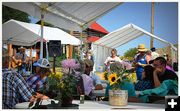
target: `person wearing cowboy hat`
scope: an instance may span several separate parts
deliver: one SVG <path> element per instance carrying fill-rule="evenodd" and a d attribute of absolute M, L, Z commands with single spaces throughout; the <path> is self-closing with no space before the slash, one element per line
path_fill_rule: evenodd
<path fill-rule="evenodd" d="M 20 62 L 17 68 L 18 68 L 18 73 L 25 74 L 26 72 L 26 66 L 27 60 L 27 56 L 25 52 L 26 48 L 25 49 L 22 45 L 19 49 L 18 47 L 19 51 L 16 55 L 16 57 L 15 55 L 16 60 L 20 61 Z"/>
<path fill-rule="evenodd" d="M 144 70 L 144 65 L 147 64 L 146 55 L 146 53 L 147 49 L 146 49 L 144 44 L 139 44 L 138 47 L 138 53 L 139 53 L 136 58 L 135 60 L 136 72 L 137 80 L 141 80 L 142 78 L 142 73 Z"/>

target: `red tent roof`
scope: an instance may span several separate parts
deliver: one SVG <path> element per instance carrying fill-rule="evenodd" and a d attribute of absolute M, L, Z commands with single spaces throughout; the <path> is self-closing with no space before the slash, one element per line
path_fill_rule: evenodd
<path fill-rule="evenodd" d="M 106 34 L 110 33 L 100 25 L 97 23 L 96 22 L 92 23 L 89 27 L 91 29 L 101 32 L 105 34 Z"/>
<path fill-rule="evenodd" d="M 87 41 L 90 42 L 94 42 L 99 39 L 101 38 L 96 36 L 95 36 L 91 36 L 87 38 Z"/>

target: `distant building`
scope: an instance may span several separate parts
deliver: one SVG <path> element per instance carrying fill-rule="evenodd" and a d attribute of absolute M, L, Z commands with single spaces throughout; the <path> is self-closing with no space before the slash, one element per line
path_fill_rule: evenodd
<path fill-rule="evenodd" d="M 99 24 L 97 22 L 93 22 L 89 27 L 82 32 L 82 35 L 81 34 L 79 31 L 76 31 L 66 30 L 62 28 L 59 28 L 66 32 L 80 39 L 81 37 L 82 36 L 83 45 L 82 49 L 83 47 L 83 51 L 86 51 L 92 48 L 91 47 L 92 42 L 94 42 L 104 36 L 109 33 L 108 31 Z M 72 56 L 76 53 L 77 55 L 77 52 L 79 56 L 80 54 L 81 53 L 76 51 L 81 49 L 79 48 L 81 47 L 73 46 L 73 47 L 70 45 L 62 45 L 62 50 L 63 52 L 61 53 L 66 53 L 66 57 L 68 58 L 72 58 Z M 45 26 L 55 27 L 54 26 L 48 23 L 45 23 Z M 37 24 L 40 24 L 40 21 L 38 21 Z"/>
<path fill-rule="evenodd" d="M 99 24 L 97 22 L 93 22 L 86 30 L 84 30 L 82 35 L 83 43 L 85 44 L 84 46 L 84 50 L 87 50 L 91 48 L 91 43 L 94 42 L 104 36 L 109 33 L 108 31 Z M 80 32 L 76 31 L 74 31 L 73 30 L 72 35 L 78 38 L 80 38 L 81 34 L 80 36 Z"/>
<path fill-rule="evenodd" d="M 96 22 L 92 23 L 89 27 L 88 29 L 87 27 L 87 36 L 88 34 L 87 40 L 88 45 L 89 43 L 89 49 L 91 47 L 91 43 L 94 42 L 104 36 L 109 33 L 109 32 L 100 25 L 97 23 Z"/>

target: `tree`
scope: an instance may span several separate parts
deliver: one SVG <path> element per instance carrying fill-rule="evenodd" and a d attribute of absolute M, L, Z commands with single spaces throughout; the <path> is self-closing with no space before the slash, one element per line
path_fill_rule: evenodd
<path fill-rule="evenodd" d="M 44 22 L 44 26 L 52 27 L 56 27 L 55 26 L 47 22 Z M 38 22 L 35 23 L 41 25 L 41 21 L 40 19 Z"/>
<path fill-rule="evenodd" d="M 138 50 L 136 49 L 138 48 L 131 48 L 124 53 L 124 57 L 134 57 L 136 54 Z"/>
<path fill-rule="evenodd" d="M 13 19 L 25 22 L 30 22 L 30 19 L 27 17 L 30 16 L 26 13 L 15 9 L 10 8 L 6 6 L 3 6 L 2 9 L 2 21 L 3 23 L 11 19 Z"/>

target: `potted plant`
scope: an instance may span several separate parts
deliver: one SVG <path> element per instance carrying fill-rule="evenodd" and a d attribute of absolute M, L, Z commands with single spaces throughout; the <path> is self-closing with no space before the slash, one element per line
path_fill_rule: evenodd
<path fill-rule="evenodd" d="M 51 74 L 48 79 L 48 82 L 49 90 L 55 92 L 56 96 L 55 98 L 54 96 L 54 99 L 59 100 L 61 102 L 61 106 L 63 107 L 68 106 L 72 104 L 73 96 L 73 95 L 77 94 L 76 88 L 78 87 L 76 87 L 80 74 L 81 73 L 75 73 L 74 70 L 75 69 L 80 67 L 79 61 L 78 63 L 76 60 L 72 59 L 66 59 L 68 60 L 63 60 L 61 63 L 62 68 L 61 70 L 61 74 L 57 75 L 59 74 Z"/>
<path fill-rule="evenodd" d="M 80 72 L 76 72 L 75 69 L 81 68 L 80 67 L 79 61 L 77 61 L 74 59 L 69 59 L 61 61 L 61 67 L 60 69 L 56 74 L 52 73 L 48 76 L 47 87 L 45 88 L 43 88 L 42 93 L 43 93 L 49 97 L 51 100 L 52 98 L 51 104 L 46 105 L 42 105 L 42 100 L 38 99 L 38 100 L 29 104 L 29 108 L 35 109 L 42 108 L 52 108 L 50 109 L 57 108 L 62 109 L 66 108 L 77 109 L 78 107 L 78 105 L 72 104 L 73 96 L 77 94 L 77 84 L 80 76 Z M 57 100 L 59 101 L 57 102 L 53 102 Z"/>

